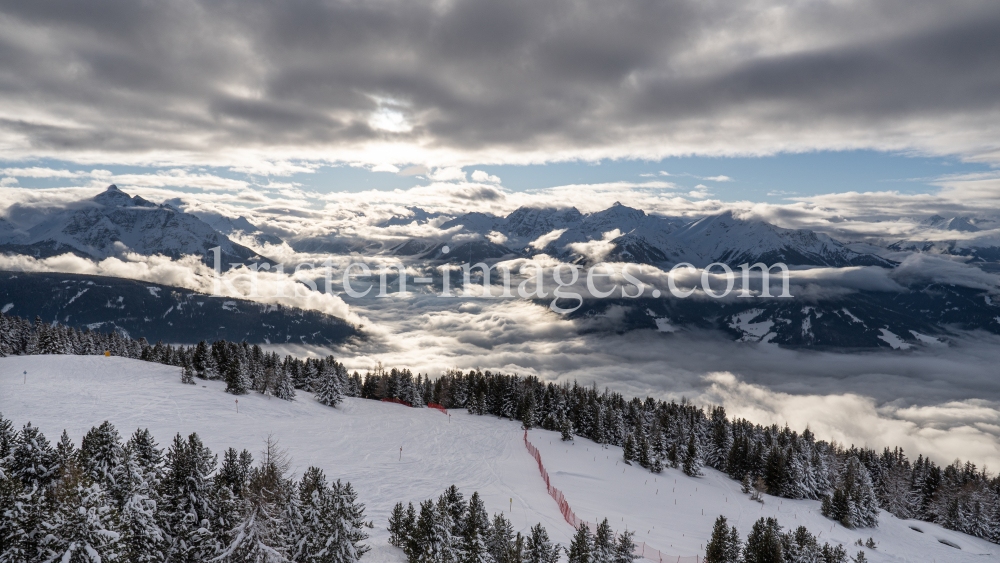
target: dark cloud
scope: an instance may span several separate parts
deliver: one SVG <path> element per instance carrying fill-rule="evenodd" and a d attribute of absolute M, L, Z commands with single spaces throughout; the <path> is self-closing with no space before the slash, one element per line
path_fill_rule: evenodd
<path fill-rule="evenodd" d="M 20 154 L 44 153 L 72 159 L 75 152 L 198 151 L 277 147 L 320 152 L 387 141 L 454 154 L 474 152 L 486 159 L 563 157 L 585 149 L 588 156 L 643 156 L 689 152 L 722 153 L 864 147 L 984 156 L 994 145 L 1000 81 L 1000 6 L 994 2 L 816 2 L 769 10 L 739 2 L 573 1 L 349 1 L 292 0 L 280 3 L 250 2 L 2 2 L 0 15 L 0 139 Z M 386 110 L 404 119 L 405 127 L 381 130 L 372 118 Z"/>

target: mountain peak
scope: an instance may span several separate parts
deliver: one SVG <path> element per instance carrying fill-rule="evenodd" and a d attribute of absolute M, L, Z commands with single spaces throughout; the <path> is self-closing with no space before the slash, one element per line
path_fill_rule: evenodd
<path fill-rule="evenodd" d="M 122 191 L 115 185 L 112 184 L 104 191 L 93 198 L 94 202 L 107 206 L 114 207 L 127 206 L 132 205 L 133 201 L 129 195 Z"/>

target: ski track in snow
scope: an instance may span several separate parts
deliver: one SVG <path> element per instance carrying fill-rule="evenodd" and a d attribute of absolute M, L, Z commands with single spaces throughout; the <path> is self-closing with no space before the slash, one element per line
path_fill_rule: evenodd
<path fill-rule="evenodd" d="M 554 541 L 568 545 L 573 533 L 548 494 L 535 462 L 525 447 L 519 423 L 452 409 L 451 418 L 434 409 L 412 409 L 396 404 L 348 398 L 336 410 L 317 403 L 310 394 L 299 391 L 295 402 L 288 402 L 253 394 L 236 397 L 225 393 L 223 381 L 198 381 L 197 385 L 181 385 L 179 368 L 115 357 L 91 356 L 21 356 L 0 359 L 0 411 L 19 428 L 30 420 L 54 444 L 64 427 L 77 444 L 88 429 L 110 419 L 125 440 L 138 428 L 149 428 L 162 448 L 168 446 L 174 434 L 197 432 L 216 455 L 231 447 L 251 450 L 257 458 L 264 438 L 271 432 L 290 453 L 297 476 L 311 464 L 322 468 L 329 478 L 351 481 L 375 526 L 367 543 L 373 547 L 365 562 L 404 562 L 402 551 L 388 545 L 387 518 L 394 504 L 435 498 L 448 486 L 455 483 L 466 497 L 479 490 L 491 515 L 502 510 L 522 534 L 541 521 Z M 924 522 L 902 521 L 882 511 L 878 529 L 848 530 L 819 515 L 820 502 L 766 497 L 762 506 L 739 492 L 739 483 L 707 467 L 703 477 L 691 478 L 672 468 L 657 476 L 637 466 L 627 466 L 621 461 L 621 447 L 602 447 L 581 437 L 570 443 L 561 442 L 558 433 L 534 428 L 527 435 L 538 450 L 555 486 L 562 490 L 578 516 L 593 523 L 607 517 L 615 530 L 636 530 L 636 541 L 675 556 L 702 553 L 716 517 L 723 513 L 744 537 L 760 516 L 775 516 L 786 529 L 805 524 L 821 541 L 840 541 L 852 555 L 861 549 L 851 544 L 871 536 L 881 547 L 865 551 L 869 561 L 956 562 L 1000 561 L 1000 546 Z M 939 539 L 953 542 L 962 550 L 939 543 Z M 910 530 L 911 523 L 925 532 Z"/>

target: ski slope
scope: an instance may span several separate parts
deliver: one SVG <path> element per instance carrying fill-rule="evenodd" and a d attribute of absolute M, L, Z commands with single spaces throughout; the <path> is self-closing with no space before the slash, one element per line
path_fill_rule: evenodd
<path fill-rule="evenodd" d="M 109 419 L 126 439 L 136 428 L 149 428 L 163 448 L 176 433 L 198 432 L 205 444 L 218 454 L 229 446 L 258 452 L 266 435 L 273 434 L 291 455 L 296 473 L 316 464 L 330 477 L 352 481 L 376 526 L 371 532 L 369 561 L 404 561 L 403 553 L 387 544 L 386 520 L 394 503 L 436 498 L 448 485 L 455 484 L 467 495 L 479 490 L 490 514 L 503 510 L 520 532 L 541 521 L 554 541 L 568 545 L 573 531 L 547 493 L 536 463 L 524 447 L 524 433 L 516 422 L 452 411 L 450 417 L 434 409 L 411 409 L 401 405 L 351 398 L 335 409 L 316 403 L 310 394 L 300 392 L 293 403 L 254 394 L 236 397 L 225 393 L 222 381 L 200 381 L 194 386 L 181 384 L 179 368 L 114 357 L 92 356 L 23 356 L 0 359 L 0 412 L 19 427 L 31 420 L 54 444 L 64 427 L 77 444 L 89 428 Z M 819 515 L 819 503 L 766 497 L 764 505 L 749 500 L 736 482 L 709 468 L 701 478 L 691 478 L 671 468 L 658 475 L 622 463 L 620 447 L 603 448 L 586 439 L 561 443 L 558 433 L 535 429 L 527 437 L 539 450 L 553 485 L 563 491 L 577 516 L 592 522 L 607 517 L 616 530 L 636 530 L 636 540 L 669 554 L 685 556 L 702 554 L 716 517 L 723 513 L 745 536 L 759 516 L 776 516 L 786 529 L 804 524 L 823 541 L 843 542 L 849 553 L 856 554 L 855 539 L 873 537 L 880 549 L 865 551 L 869 561 L 956 562 L 1000 561 L 1000 546 L 919 521 L 902 521 L 882 512 L 879 529 L 848 530 Z M 941 544 L 946 540 L 962 549 Z"/>

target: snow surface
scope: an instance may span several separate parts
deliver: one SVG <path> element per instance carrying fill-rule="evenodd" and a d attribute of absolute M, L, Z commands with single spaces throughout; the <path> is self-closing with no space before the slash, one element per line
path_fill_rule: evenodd
<path fill-rule="evenodd" d="M 678 330 L 671 322 L 671 320 L 667 317 L 659 317 L 654 319 L 658 330 L 660 332 L 670 333 L 675 332 Z"/>
<path fill-rule="evenodd" d="M 351 480 L 375 525 L 368 543 L 374 548 L 364 561 L 404 561 L 403 552 L 387 545 L 386 521 L 393 504 L 436 497 L 453 482 L 467 495 L 479 490 L 490 513 L 506 510 L 516 530 L 524 532 L 540 521 L 554 540 L 568 546 L 573 530 L 563 520 L 523 442 L 523 432 L 515 422 L 453 410 L 450 418 L 434 409 L 411 409 L 400 405 L 350 398 L 335 410 L 315 402 L 310 394 L 299 392 L 296 402 L 288 402 L 253 394 L 237 397 L 224 393 L 224 383 L 215 381 L 181 384 L 179 368 L 115 357 L 91 356 L 20 356 L 0 359 L 0 411 L 19 427 L 29 421 L 40 427 L 52 443 L 65 427 L 76 443 L 89 428 L 109 419 L 125 438 L 137 428 L 149 428 L 163 448 L 177 431 L 185 435 L 195 430 L 216 454 L 231 446 L 257 453 L 269 432 L 291 453 L 296 474 L 313 464 L 322 468 L 330 478 Z M 562 490 L 577 515 L 592 522 L 607 517 L 615 528 L 636 530 L 636 541 L 677 556 L 702 553 L 716 516 L 723 513 L 744 537 L 760 516 L 775 516 L 786 529 L 804 524 L 823 541 L 843 542 L 851 555 L 862 549 L 852 545 L 858 539 L 874 538 L 880 549 L 865 551 L 869 561 L 954 562 L 1000 561 L 1000 546 L 924 522 L 896 519 L 883 511 L 878 529 L 848 530 L 819 515 L 818 501 L 795 501 L 766 496 L 763 506 L 740 494 L 739 483 L 709 468 L 701 478 L 691 478 L 672 468 L 659 475 L 621 463 L 621 448 L 605 448 L 580 437 L 573 443 L 560 442 L 558 433 L 535 429 L 528 438 L 538 448 L 554 486 Z M 26 369 L 27 385 L 21 382 Z"/>
<path fill-rule="evenodd" d="M 937 346 L 946 345 L 946 343 L 932 336 L 926 335 L 913 330 L 908 331 L 917 339 L 922 343 L 928 345 Z"/>
<path fill-rule="evenodd" d="M 886 329 L 879 329 L 881 334 L 878 338 L 889 344 L 894 349 L 903 349 L 901 350 L 909 349 L 911 345 L 902 340 L 899 336 Z"/>
<path fill-rule="evenodd" d="M 734 316 L 729 326 L 734 329 L 742 332 L 743 336 L 736 340 L 743 342 L 767 342 L 776 335 L 770 332 L 774 325 L 773 320 L 765 320 L 755 323 L 749 322 L 757 317 L 764 310 L 760 309 L 753 309 Z"/>

